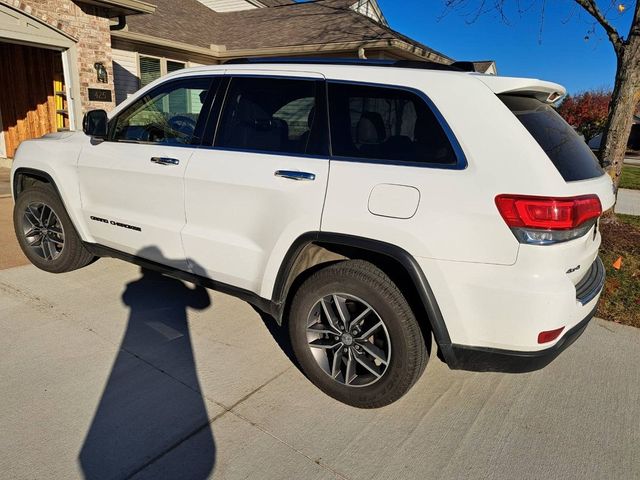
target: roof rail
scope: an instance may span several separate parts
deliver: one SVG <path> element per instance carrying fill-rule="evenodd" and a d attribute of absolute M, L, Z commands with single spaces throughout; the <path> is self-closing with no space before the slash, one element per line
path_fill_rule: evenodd
<path fill-rule="evenodd" d="M 449 65 L 427 61 L 397 60 L 375 59 L 367 60 L 352 58 L 318 58 L 308 57 L 298 58 L 276 57 L 261 57 L 257 58 L 240 58 L 228 60 L 225 64 L 234 65 L 261 64 L 306 64 L 360 66 L 389 67 L 415 69 L 438 70 L 464 72 L 474 72 L 475 68 L 472 62 L 455 62 Z"/>

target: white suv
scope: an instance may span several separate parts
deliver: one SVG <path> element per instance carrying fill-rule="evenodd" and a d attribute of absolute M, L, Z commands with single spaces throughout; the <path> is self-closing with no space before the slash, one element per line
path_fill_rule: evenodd
<path fill-rule="evenodd" d="M 24 252 L 35 265 L 48 272 L 64 272 L 84 266 L 95 257 L 114 256 L 243 298 L 288 326 L 292 346 L 303 371 L 323 392 L 357 407 L 377 407 L 393 402 L 409 390 L 424 370 L 434 335 L 440 358 L 453 369 L 521 372 L 543 367 L 580 335 L 593 315 L 605 279 L 599 255 L 598 217 L 615 202 L 612 184 L 589 149 L 550 106 L 565 94 L 562 86 L 538 80 L 481 75 L 442 65 L 328 60 L 274 60 L 269 62 L 250 61 L 178 71 L 149 85 L 109 114 L 94 110 L 85 116 L 84 132 L 55 134 L 21 144 L 12 169 L 16 232 Z"/>

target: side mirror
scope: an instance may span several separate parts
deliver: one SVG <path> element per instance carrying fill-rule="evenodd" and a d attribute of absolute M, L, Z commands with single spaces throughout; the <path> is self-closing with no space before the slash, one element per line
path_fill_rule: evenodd
<path fill-rule="evenodd" d="M 94 138 L 105 139 L 107 136 L 107 132 L 108 118 L 105 110 L 91 110 L 84 115 L 83 122 L 83 129 L 84 133 Z"/>

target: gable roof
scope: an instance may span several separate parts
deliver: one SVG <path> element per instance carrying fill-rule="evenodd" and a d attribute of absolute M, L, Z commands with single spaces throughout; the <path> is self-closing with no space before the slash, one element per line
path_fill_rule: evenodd
<path fill-rule="evenodd" d="M 243 11 L 216 13 L 195 0 L 155 0 L 156 14 L 132 17 L 128 22 L 129 32 L 166 39 L 200 47 L 208 48 L 212 45 L 224 45 L 227 50 L 249 50 L 273 48 L 360 42 L 364 47 L 367 42 L 404 42 L 417 56 L 435 55 L 440 61 L 451 62 L 450 58 L 351 9 L 354 0 L 318 0 L 310 2 L 285 4 L 271 8 L 262 8 Z"/>

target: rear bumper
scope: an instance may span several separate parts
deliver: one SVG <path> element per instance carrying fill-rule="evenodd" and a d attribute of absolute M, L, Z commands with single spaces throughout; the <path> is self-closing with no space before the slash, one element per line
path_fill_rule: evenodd
<path fill-rule="evenodd" d="M 595 314 L 596 306 L 594 306 L 590 313 L 581 321 L 562 336 L 556 344 L 549 348 L 537 351 L 518 351 L 479 347 L 474 347 L 452 344 L 451 353 L 448 363 L 449 368 L 473 371 L 491 372 L 521 373 L 534 371 L 543 368 L 550 363 L 576 340 L 585 330 L 589 322 Z"/>

